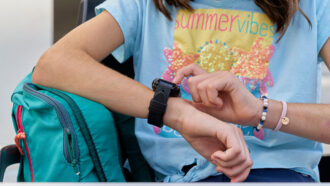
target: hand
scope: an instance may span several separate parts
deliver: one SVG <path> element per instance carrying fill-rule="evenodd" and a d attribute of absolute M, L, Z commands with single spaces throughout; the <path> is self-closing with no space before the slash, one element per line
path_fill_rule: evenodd
<path fill-rule="evenodd" d="M 262 110 L 262 102 L 253 96 L 234 74 L 226 71 L 220 71 L 208 73 L 202 69 L 197 65 L 193 64 L 182 68 L 177 72 L 173 83 L 179 84 L 183 79 L 185 77 L 194 76 L 189 78 L 188 83 L 189 89 L 196 108 L 213 116 L 221 120 L 238 124 L 257 126 Z"/>
<path fill-rule="evenodd" d="M 181 100 L 180 103 L 176 102 L 176 104 L 184 105 L 184 107 L 180 106 L 180 108 L 185 112 L 180 112 L 181 116 L 178 122 L 181 126 L 177 128 L 178 131 L 196 151 L 216 166 L 216 170 L 223 173 L 230 178 L 232 182 L 240 182 L 245 180 L 249 174 L 252 163 L 249 152 L 244 140 L 241 130 L 234 126 L 223 122 L 209 115 L 198 110 L 186 101 Z M 175 109 L 169 109 L 166 114 L 170 114 Z"/>

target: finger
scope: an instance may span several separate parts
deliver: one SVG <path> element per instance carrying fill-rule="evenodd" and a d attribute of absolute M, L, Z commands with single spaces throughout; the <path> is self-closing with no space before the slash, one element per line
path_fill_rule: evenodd
<path fill-rule="evenodd" d="M 243 172 L 239 175 L 235 177 L 231 178 L 231 182 L 235 183 L 236 182 L 244 182 L 247 178 L 249 174 L 251 169 L 248 168 L 243 171 L 245 172 Z"/>
<path fill-rule="evenodd" d="M 227 92 L 232 92 L 234 89 L 234 87 L 238 86 L 237 83 L 241 83 L 240 82 L 235 75 L 230 72 L 224 71 L 218 71 L 216 77 L 215 75 L 211 81 L 215 83 L 212 86 L 216 88 L 220 93 L 220 91 Z"/>
<path fill-rule="evenodd" d="M 250 170 L 250 164 L 249 166 L 248 162 L 244 162 L 244 163 L 231 168 L 226 168 L 218 166 L 216 169 L 216 170 L 221 172 L 225 174 L 227 176 L 232 179 L 232 178 L 241 177 L 242 174 L 246 173 L 246 170 Z"/>
<path fill-rule="evenodd" d="M 231 130 L 229 130 L 230 134 L 229 138 L 227 138 L 227 142 L 226 144 L 227 150 L 224 152 L 218 151 L 214 153 L 211 157 L 212 159 L 217 160 L 222 167 L 228 168 L 233 167 L 237 165 L 239 165 L 250 158 L 249 154 L 246 152 L 247 148 L 247 147 L 243 145 L 245 144 L 243 136 L 241 132 L 241 130 L 234 126 L 231 126 Z"/>
<path fill-rule="evenodd" d="M 240 181 L 246 178 L 252 166 L 252 161 L 248 152 L 247 146 L 246 146 L 243 135 L 240 129 L 232 125 L 228 125 L 228 130 L 224 130 L 227 135 L 221 135 L 217 134 L 217 136 L 220 140 L 225 142 L 225 145 L 227 149 L 225 152 L 219 151 L 214 152 L 211 157 L 211 160 L 216 163 L 218 172 L 222 172 L 234 181 Z M 237 163 L 237 159 L 241 159 L 245 160 L 231 167 L 224 167 L 219 165 L 225 162 L 229 164 L 233 164 Z"/>
<path fill-rule="evenodd" d="M 201 100 L 197 89 L 197 85 L 199 81 L 199 77 L 198 76 L 196 77 L 190 77 L 188 80 L 188 85 L 190 93 L 191 96 L 193 101 L 197 103 L 201 102 Z"/>
<path fill-rule="evenodd" d="M 252 167 L 252 161 L 248 152 L 242 152 L 248 150 L 247 148 L 245 149 L 243 149 L 241 153 L 233 159 L 228 161 L 225 161 L 215 156 L 212 156 L 211 159 L 213 161 L 217 164 L 215 165 L 225 168 L 230 168 L 238 166 L 243 164 L 246 163 L 249 165 L 251 164 Z"/>
<path fill-rule="evenodd" d="M 201 82 L 202 83 L 199 83 L 197 87 L 198 93 L 200 97 L 202 103 L 207 106 L 216 106 L 210 102 L 207 94 L 207 90 L 206 86 L 207 87 L 209 82 L 207 80 L 206 78 L 206 80 Z"/>
<path fill-rule="evenodd" d="M 238 157 L 238 158 L 228 162 L 223 161 L 217 158 L 213 159 L 211 159 L 217 167 L 220 167 L 224 169 L 234 169 L 236 167 L 240 167 L 250 169 L 252 166 L 252 160 L 248 157 Z"/>
<path fill-rule="evenodd" d="M 198 75 L 205 73 L 206 73 L 206 71 L 202 69 L 202 68 L 195 64 L 191 64 L 191 65 L 186 66 L 182 68 L 176 72 L 176 75 L 173 81 L 173 83 L 178 84 L 182 81 L 184 77 L 189 77 L 191 75 L 195 76 Z"/>
<path fill-rule="evenodd" d="M 227 140 L 229 141 L 228 145 L 231 146 L 231 141 L 233 141 L 233 146 L 237 144 L 239 144 L 239 146 L 235 148 L 239 148 L 241 150 L 240 154 L 235 158 L 238 160 L 234 161 L 230 161 L 232 162 L 228 164 L 232 164 L 232 166 L 235 166 L 240 164 L 244 162 L 252 162 L 250 155 L 248 151 L 247 145 L 246 145 L 243 133 L 242 133 L 241 129 L 237 128 L 238 127 L 233 126 L 234 133 L 237 134 L 233 136 L 237 137 L 232 140 Z M 233 164 L 236 163 L 238 164 Z"/>
<path fill-rule="evenodd" d="M 241 140 L 243 148 L 243 152 L 244 158 L 245 160 L 243 164 L 247 166 L 246 167 L 244 171 L 240 174 L 231 178 L 231 182 L 241 182 L 245 180 L 248 176 L 250 171 L 253 164 L 248 148 L 245 142 L 244 136 L 241 130 L 237 128 L 237 130 L 236 130 Z"/>
<path fill-rule="evenodd" d="M 246 143 L 245 144 L 245 139 L 243 133 L 241 129 L 239 129 L 239 136 L 241 137 L 243 148 L 244 146 L 244 151 L 246 156 L 250 159 L 251 159 L 250 152 L 248 147 Z"/>
<path fill-rule="evenodd" d="M 235 147 L 228 148 L 227 144 L 226 143 L 227 149 L 225 152 L 219 151 L 214 152 L 211 157 L 213 159 L 219 159 L 225 162 L 227 162 L 231 161 L 241 154 L 242 153 L 242 149 L 241 151 L 239 144 L 236 144 Z M 231 136 L 230 138 L 236 138 L 235 136 Z"/>
<path fill-rule="evenodd" d="M 202 101 L 200 96 L 198 88 L 202 88 L 200 87 L 199 87 L 201 83 L 212 76 L 214 75 L 211 73 L 204 73 L 206 74 L 201 74 L 197 76 L 191 77 L 188 80 L 188 85 L 190 92 L 191 95 L 194 102 L 199 103 Z"/>
<path fill-rule="evenodd" d="M 251 163 L 251 167 L 252 166 L 252 162 L 253 163 L 251 158 L 249 150 L 247 144 L 246 145 L 245 140 L 242 130 L 237 128 L 237 130 L 236 130 L 241 140 L 241 146 L 242 144 L 244 158 Z"/>
<path fill-rule="evenodd" d="M 211 82 L 212 83 L 208 84 L 206 92 L 210 103 L 216 105 L 220 107 L 223 105 L 223 101 L 222 100 L 219 96 L 219 92 L 215 86 L 215 83 Z"/>
<path fill-rule="evenodd" d="M 209 104 L 208 106 L 212 105 L 215 106 L 222 107 L 223 105 L 223 101 L 219 95 L 219 91 L 220 92 L 224 90 L 228 90 L 224 88 L 226 87 L 228 82 L 228 78 L 224 77 L 223 78 L 223 73 L 219 73 L 217 72 L 215 76 L 212 76 L 207 79 L 203 80 L 206 81 L 207 85 L 204 85 L 206 90 L 206 94 L 205 99 L 207 96 Z M 205 102 L 204 100 L 203 103 Z"/>
<path fill-rule="evenodd" d="M 221 167 L 228 168 L 234 167 L 241 164 L 246 161 L 246 158 L 243 156 L 239 156 L 241 157 L 238 157 L 230 161 L 224 161 L 216 157 L 213 159 L 212 160 L 216 162 L 216 165 Z"/>
<path fill-rule="evenodd" d="M 218 165 L 225 168 L 231 168 L 242 164 L 250 159 L 249 155 L 247 154 L 246 154 L 244 146 L 240 146 L 236 147 L 239 150 L 232 150 L 232 152 L 229 151 L 231 150 L 227 150 L 228 155 L 226 156 L 227 155 L 222 156 L 227 158 L 222 159 L 217 155 L 220 154 L 221 154 L 221 152 L 216 154 L 216 152 L 214 156 L 211 156 L 211 159 L 218 163 L 216 164 Z M 240 137 L 239 136 L 235 136 L 235 134 L 231 137 L 240 139 Z M 239 139 L 237 143 L 238 145 L 239 143 Z M 235 151 L 237 152 L 234 152 Z"/>
<path fill-rule="evenodd" d="M 234 125 L 234 129 L 236 133 L 237 138 L 241 148 L 239 148 L 243 150 L 242 151 L 241 155 L 246 158 L 249 156 L 249 155 L 247 151 L 247 147 L 245 141 L 244 136 L 241 129 L 240 129 L 235 126 Z"/>

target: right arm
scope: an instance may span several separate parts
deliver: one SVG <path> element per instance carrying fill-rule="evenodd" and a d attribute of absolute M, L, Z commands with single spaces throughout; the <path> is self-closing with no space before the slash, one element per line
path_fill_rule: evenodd
<path fill-rule="evenodd" d="M 175 83 L 180 83 L 184 77 L 195 76 L 189 78 L 188 82 L 190 92 L 197 108 L 221 120 L 238 124 L 256 127 L 262 117 L 263 110 L 263 101 L 257 99 L 233 73 L 224 71 L 220 71 L 208 73 L 196 64 L 184 67 L 178 71 L 174 80 L 172 81 Z M 290 120 L 290 124 L 282 126 L 280 131 L 325 143 L 330 144 L 330 104 L 288 103 L 288 109 L 286 115 Z M 278 124 L 282 111 L 282 103 L 274 100 L 269 100 L 267 118 L 264 123 L 264 128 L 275 129 Z M 326 56 L 330 57 L 329 53 L 330 47 L 328 47 L 328 52 L 322 52 L 321 54 L 327 64 L 330 59 L 327 59 Z M 325 46 L 323 50 L 327 50 Z"/>
<path fill-rule="evenodd" d="M 127 77 L 97 62 L 103 59 L 110 53 L 124 42 L 124 37 L 119 25 L 115 20 L 108 12 L 104 12 L 87 22 L 81 25 L 66 35 L 47 51 L 40 59 L 35 68 L 32 79 L 34 83 L 70 92 L 95 101 L 104 105 L 114 111 L 128 115 L 142 118 L 146 118 L 148 114 L 148 107 L 153 95 L 152 90 L 138 82 Z M 201 112 L 180 98 L 169 98 L 164 118 L 164 123 L 182 134 L 187 141 L 202 155 L 207 159 L 217 165 L 218 171 L 222 171 L 234 181 L 243 181 L 247 176 L 252 165 L 252 162 L 241 132 L 238 128 L 218 120 L 207 114 Z"/>

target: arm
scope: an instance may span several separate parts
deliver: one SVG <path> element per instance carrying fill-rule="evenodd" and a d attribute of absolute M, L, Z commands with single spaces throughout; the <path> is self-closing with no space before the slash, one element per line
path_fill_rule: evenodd
<path fill-rule="evenodd" d="M 146 87 L 104 66 L 98 62 L 104 58 L 116 48 L 123 43 L 123 35 L 118 24 L 109 13 L 103 12 L 98 16 L 73 30 L 53 46 L 42 56 L 37 65 L 33 74 L 33 82 L 39 84 L 71 92 L 102 103 L 112 109 L 119 112 L 138 117 L 147 117 L 147 110 L 148 102 L 152 97 L 152 91 Z M 137 104 L 127 108 L 122 108 L 122 105 L 126 105 L 133 102 Z M 136 91 L 124 91 L 129 87 L 134 87 Z M 120 95 L 119 97 L 108 95 Z M 137 96 L 144 99 L 136 99 Z M 116 101 L 120 98 L 120 102 Z"/>
<path fill-rule="evenodd" d="M 73 30 L 53 46 L 42 56 L 37 65 L 33 74 L 33 82 L 42 85 L 70 92 L 90 99 L 101 103 L 112 110 L 125 114 L 137 117 L 146 118 L 148 114 L 148 107 L 153 95 L 153 91 L 145 86 L 131 79 L 104 66 L 98 62 L 120 45 L 124 40 L 122 32 L 118 24 L 115 20 L 108 12 L 104 11 L 103 13 Z M 165 124 L 179 132 L 200 154 L 213 163 L 223 165 L 218 170 L 226 174 L 234 181 L 243 181 L 249 173 L 252 163 L 251 159 L 242 135 L 238 128 L 229 125 L 197 110 L 181 98 L 170 98 L 167 107 L 164 117 Z"/>
<path fill-rule="evenodd" d="M 316 140 L 322 142 L 330 144 L 330 104 L 305 104 L 289 103 L 287 115 L 290 120 L 290 124 L 286 126 L 282 126 L 281 131 L 304 137 Z M 264 125 L 268 128 L 275 128 L 276 124 L 281 113 L 282 107 L 281 103 L 272 100 L 270 103 L 269 117 Z M 320 54 L 330 71 L 330 38 L 321 49 Z"/>
<path fill-rule="evenodd" d="M 202 111 L 208 113 L 221 120 L 244 125 L 257 126 L 262 114 L 262 110 L 263 104 L 261 100 L 255 98 L 237 78 L 232 73 L 220 71 L 211 73 L 207 73 L 197 65 L 191 65 L 180 69 L 177 73 L 173 83 L 180 83 L 183 78 L 193 75 L 188 81 L 190 92 L 195 103 L 195 107 Z M 281 131 L 330 144 L 330 104 L 312 104 L 290 103 L 288 105 L 287 117 L 291 120 L 288 126 L 282 126 Z M 268 110 L 267 118 L 264 124 L 265 129 L 266 128 L 274 129 L 278 123 L 282 110 L 282 104 L 279 102 L 274 100 L 270 100 Z M 330 64 L 330 41 L 328 40 L 321 51 L 321 55 L 329 68 Z"/>

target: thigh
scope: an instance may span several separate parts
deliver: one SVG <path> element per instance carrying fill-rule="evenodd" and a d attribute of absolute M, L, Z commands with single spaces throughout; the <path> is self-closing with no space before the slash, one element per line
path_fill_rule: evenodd
<path fill-rule="evenodd" d="M 246 182 L 315 182 L 310 176 L 306 175 L 304 175 L 295 171 L 288 169 L 252 169 L 248 177 L 245 181 Z M 230 179 L 224 175 L 220 175 L 216 176 L 212 176 L 202 180 L 199 181 L 201 182 L 230 182 Z"/>
<path fill-rule="evenodd" d="M 245 182 L 316 182 L 308 175 L 304 175 L 295 171 L 288 169 L 255 169 L 253 170 L 252 170 L 247 179 Z"/>

